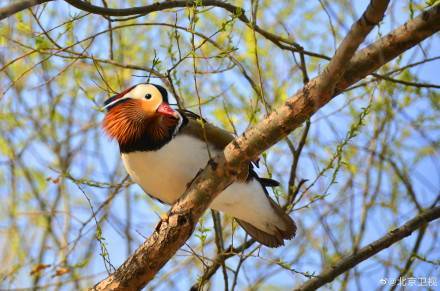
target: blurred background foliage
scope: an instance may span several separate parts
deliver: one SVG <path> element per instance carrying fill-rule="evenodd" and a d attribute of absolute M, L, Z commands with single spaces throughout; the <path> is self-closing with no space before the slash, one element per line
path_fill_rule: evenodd
<path fill-rule="evenodd" d="M 0 23 L 0 257 L 0 289 L 15 288 L 79 290 L 88 288 L 115 268 L 147 238 L 169 207 L 151 199 L 129 180 L 121 164 L 117 145 L 104 136 L 100 124 L 104 114 L 99 107 L 106 98 L 134 84 L 149 81 L 167 86 L 175 104 L 200 114 L 211 122 L 238 134 L 254 124 L 303 86 L 300 54 L 279 47 L 241 22 L 238 17 L 218 8 L 192 7 L 162 11 L 144 16 L 108 19 L 78 10 L 62 1 L 54 1 L 16 14 Z M 437 34 L 380 69 L 379 73 L 390 78 L 384 80 L 371 76 L 355 85 L 314 115 L 310 122 L 273 147 L 261 158 L 259 174 L 279 180 L 282 184 L 271 192 L 281 205 L 287 202 L 299 227 L 298 236 L 277 250 L 253 245 L 231 257 L 204 287 L 214 290 L 225 289 L 225 272 L 228 289 L 269 290 L 291 289 L 342 257 L 371 242 L 438 201 L 440 192 L 440 164 L 439 160 L 440 114 L 438 83 L 440 42 Z M 235 1 L 259 27 L 297 43 L 316 56 L 304 56 L 309 77 L 316 76 L 369 1 Z M 359 265 L 327 286 L 332 289 L 369 290 L 380 288 L 380 278 L 395 278 L 402 274 L 414 277 L 439 277 L 439 222 L 433 224 Z M 218 252 L 211 212 L 207 211 L 192 237 L 146 289 L 163 290 L 185 290 L 198 282 Z M 367 37 L 366 45 L 418 14 L 432 2 L 392 0 L 384 21 Z M 230 218 L 221 216 L 223 248 L 240 246 L 248 237 Z M 146 5 L 153 1 L 95 0 L 93 4 L 119 8 Z M 1 0 L 0 5 L 5 6 L 14 1 Z"/>

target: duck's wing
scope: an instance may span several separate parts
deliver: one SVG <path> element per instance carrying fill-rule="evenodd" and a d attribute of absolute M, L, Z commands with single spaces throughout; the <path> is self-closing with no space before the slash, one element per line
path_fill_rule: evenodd
<path fill-rule="evenodd" d="M 223 150 L 235 137 L 233 134 L 208 122 L 197 114 L 188 110 L 182 109 L 178 109 L 179 113 L 185 118 L 185 124 L 181 127 L 180 133 L 187 134 L 206 142 L 217 150 Z M 243 174 L 243 177 L 239 177 L 240 180 L 245 181 L 253 178 L 257 178 L 260 183 L 265 187 L 275 187 L 279 186 L 279 182 L 275 180 L 268 178 L 262 178 L 257 175 L 253 169 L 253 162 L 249 163 L 249 168 L 248 173 Z"/>
<path fill-rule="evenodd" d="M 205 120 L 198 115 L 190 111 L 186 110 L 178 110 L 182 116 L 186 119 L 184 124 L 179 132 L 183 134 L 189 135 L 206 142 L 217 150 L 223 150 L 227 144 L 228 144 L 235 138 L 233 134 L 210 123 Z"/>
<path fill-rule="evenodd" d="M 257 228 L 251 224 L 239 219 L 236 219 L 238 223 L 242 226 L 247 233 L 251 235 L 254 239 L 263 244 L 270 247 L 277 247 L 284 244 L 284 239 L 291 239 L 295 234 L 296 230 L 296 226 L 292 219 L 288 216 L 280 206 L 276 204 L 274 200 L 269 197 L 266 187 L 274 187 L 279 186 L 279 182 L 272 179 L 259 177 L 253 168 L 253 164 L 250 162 L 247 170 L 239 180 L 246 182 L 255 179 L 260 183 L 266 196 L 266 197 L 277 215 L 283 222 L 283 226 L 278 227 L 270 233 L 264 231 Z M 189 135 L 206 142 L 211 146 L 217 150 L 222 150 L 235 138 L 233 134 L 225 130 L 211 124 L 193 112 L 186 110 L 179 110 L 180 114 L 184 117 L 185 121 L 179 132 L 179 133 Z"/>

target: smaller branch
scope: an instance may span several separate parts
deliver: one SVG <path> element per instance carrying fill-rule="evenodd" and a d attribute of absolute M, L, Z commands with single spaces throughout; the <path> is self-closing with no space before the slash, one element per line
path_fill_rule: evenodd
<path fill-rule="evenodd" d="M 214 210 L 211 210 L 214 225 L 215 235 L 215 241 L 217 249 L 217 255 L 221 255 L 224 251 L 224 242 L 222 232 L 222 227 L 221 222 L 220 213 Z M 224 259 L 221 263 L 224 281 L 224 291 L 228 291 L 228 278 L 226 265 Z M 204 282 L 201 281 L 199 286 L 203 286 Z"/>
<path fill-rule="evenodd" d="M 381 79 L 395 83 L 402 84 L 408 86 L 410 86 L 420 88 L 440 88 L 440 85 L 428 83 L 422 83 L 406 81 L 392 78 L 388 76 L 376 74 L 376 73 L 371 74 L 378 79 Z"/>
<path fill-rule="evenodd" d="M 108 21 L 109 39 L 109 59 L 113 60 L 114 59 L 113 46 L 113 37 L 112 22 L 110 18 L 108 18 L 107 21 Z M 108 8 L 108 4 L 107 4 L 106 0 L 102 0 L 103 5 L 107 8 Z"/>
<path fill-rule="evenodd" d="M 440 206 L 438 206 L 425 211 L 407 222 L 402 226 L 392 230 L 385 236 L 362 248 L 356 253 L 342 259 L 338 262 L 322 272 L 320 275 L 306 282 L 294 290 L 298 291 L 315 290 L 332 281 L 338 276 L 352 268 L 367 259 L 371 257 L 395 243 L 411 235 L 412 232 L 424 226 L 428 223 L 439 218 L 440 216 Z"/>
<path fill-rule="evenodd" d="M 438 85 L 434 84 L 422 83 L 417 83 L 399 80 L 397 79 L 391 78 L 391 76 L 397 73 L 399 74 L 406 70 L 419 65 L 438 60 L 440 59 L 440 55 L 435 57 L 429 58 L 413 63 L 408 64 L 404 66 L 381 74 L 377 73 L 371 73 L 370 75 L 375 77 L 367 81 L 357 84 L 346 89 L 343 91 L 346 92 L 359 88 L 382 79 L 387 80 L 391 82 L 400 83 L 405 82 L 402 84 L 409 86 L 413 86 L 421 88 L 430 88 Z"/>
<path fill-rule="evenodd" d="M 63 0 L 78 9 L 103 16 L 125 16 L 142 15 L 146 15 L 153 12 L 162 11 L 167 9 L 178 8 L 184 8 L 191 7 L 197 5 L 197 1 L 193 0 L 181 0 L 157 2 L 150 5 L 125 8 L 118 9 L 116 8 L 110 8 L 93 5 L 84 1 L 80 0 Z M 246 18 L 247 22 L 249 22 L 244 14 L 244 10 L 241 8 L 225 2 L 217 0 L 205 0 L 201 6 L 213 6 L 222 8 L 234 14 L 238 14 L 240 18 Z"/>
<path fill-rule="evenodd" d="M 398 177 L 402 182 L 407 190 L 410 198 L 413 202 L 417 208 L 419 212 L 422 211 L 422 207 L 418 201 L 417 196 L 411 183 L 409 178 L 404 171 L 401 171 L 398 165 L 390 158 L 386 158 L 386 159 L 391 166 Z"/>
<path fill-rule="evenodd" d="M 235 248 L 231 245 L 222 253 L 217 255 L 213 262 L 204 273 L 201 278 L 199 283 L 195 283 L 190 289 L 192 291 L 201 290 L 203 286 L 216 272 L 224 263 L 228 259 L 242 252 L 247 249 L 255 243 L 254 239 L 247 240 L 239 246 Z"/>
<path fill-rule="evenodd" d="M 407 274 L 410 269 L 412 264 L 414 261 L 421 244 L 421 243 L 426 232 L 426 226 L 420 228 L 416 241 L 408 259 L 403 269 L 397 278 L 402 278 Z M 399 284 L 394 284 L 390 289 L 390 291 L 395 291 L 398 285 Z"/>
<path fill-rule="evenodd" d="M 42 32 L 51 43 L 54 44 L 57 49 L 62 49 L 62 48 L 50 35 L 45 29 L 39 20 L 38 16 L 31 10 L 30 11 L 35 20 L 37 24 L 40 28 L 42 31 Z"/>
<path fill-rule="evenodd" d="M 305 61 L 305 57 L 303 52 L 300 52 L 300 63 L 301 63 L 300 67 L 302 72 L 303 78 L 303 84 L 306 85 L 309 81 L 310 80 L 308 75 L 306 62 Z"/>
<path fill-rule="evenodd" d="M 311 123 L 309 118 L 307 121 L 306 119 L 306 125 L 301 137 L 297 150 L 292 153 L 293 155 L 293 160 L 290 172 L 288 195 L 287 205 L 292 205 L 295 200 L 297 194 L 301 185 L 301 181 L 298 185 L 298 187 L 294 188 L 296 177 L 296 173 L 299 160 L 302 150 L 306 142 Z"/>
<path fill-rule="evenodd" d="M 437 57 L 427 58 L 426 58 L 420 61 L 408 64 L 402 67 L 395 69 L 384 74 L 385 76 L 389 76 L 395 74 L 395 73 L 399 73 L 406 70 L 419 65 L 427 63 L 433 61 L 439 60 L 440 58 L 440 56 L 435 56 Z"/>
<path fill-rule="evenodd" d="M 213 0 L 206 0 L 199 4 L 194 0 L 181 0 L 157 2 L 150 5 L 119 9 L 96 6 L 80 0 L 63 0 L 78 9 L 91 13 L 97 14 L 107 18 L 110 16 L 133 16 L 137 18 L 141 15 L 144 16 L 150 13 L 175 8 L 185 8 L 194 6 L 205 7 L 211 6 L 221 8 L 227 11 L 236 17 L 250 28 L 269 40 L 282 49 L 303 53 L 310 56 L 329 60 L 330 58 L 324 55 L 305 50 L 302 46 L 292 41 L 267 31 L 250 21 L 245 14 L 245 10 L 242 8 L 223 1 Z M 133 18 L 131 17 L 122 20 L 128 20 Z"/>

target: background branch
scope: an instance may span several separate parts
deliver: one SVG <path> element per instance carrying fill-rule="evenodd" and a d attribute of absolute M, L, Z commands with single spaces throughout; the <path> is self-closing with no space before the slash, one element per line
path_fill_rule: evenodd
<path fill-rule="evenodd" d="M 414 231 L 422 227 L 424 227 L 430 222 L 439 218 L 440 216 L 440 207 L 436 207 L 426 210 L 407 222 L 402 226 L 392 230 L 385 236 L 362 248 L 355 253 L 342 259 L 338 262 L 322 272 L 321 274 L 309 280 L 304 284 L 294 290 L 301 291 L 316 290 L 334 279 L 341 274 L 367 259 L 373 256 L 379 252 L 395 243 L 400 241 L 406 237 L 410 236 Z"/>

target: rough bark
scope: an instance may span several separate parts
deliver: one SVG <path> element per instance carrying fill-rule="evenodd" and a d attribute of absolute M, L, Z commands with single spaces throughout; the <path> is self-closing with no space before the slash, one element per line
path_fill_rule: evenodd
<path fill-rule="evenodd" d="M 51 0 L 25 0 L 21 1 L 14 1 L 16 2 L 5 7 L 0 8 L 0 20 L 1 20 L 21 11 L 32 7 L 43 3 L 53 1 Z"/>
<path fill-rule="evenodd" d="M 145 286 L 185 242 L 191 234 L 197 221 L 217 194 L 233 182 L 240 169 L 260 154 L 299 126 L 344 89 L 373 72 L 383 65 L 436 32 L 440 29 L 440 5 L 430 9 L 354 55 L 349 63 L 348 61 L 354 52 L 352 48 L 340 52 L 346 62 L 340 62 L 334 69 L 339 73 L 335 76 L 330 74 L 323 80 L 321 75 L 311 81 L 293 96 L 286 101 L 284 105 L 274 111 L 267 117 L 228 145 L 222 154 L 210 161 L 205 169 L 201 171 L 182 197 L 171 209 L 168 217 L 160 222 L 152 236 L 143 243 L 115 272 L 95 286 L 94 290 L 136 290 Z M 325 83 L 332 84 L 327 79 L 331 77 L 336 86 L 324 86 Z M 355 36 L 361 33 L 354 31 Z M 346 64 L 346 69 L 340 68 Z M 363 41 L 362 35 L 358 40 Z"/>

